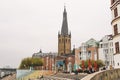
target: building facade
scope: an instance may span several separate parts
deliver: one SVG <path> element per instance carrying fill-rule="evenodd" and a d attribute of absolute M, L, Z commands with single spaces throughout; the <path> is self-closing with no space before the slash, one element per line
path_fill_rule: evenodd
<path fill-rule="evenodd" d="M 95 62 L 98 58 L 98 42 L 92 38 L 86 42 L 81 44 L 81 46 L 77 49 L 75 49 L 75 64 L 79 65 L 83 62 L 81 61 L 90 60 L 95 60 Z"/>
<path fill-rule="evenodd" d="M 67 14 L 65 5 L 64 7 L 63 18 L 61 32 L 58 33 L 58 55 L 56 59 L 56 63 L 58 70 L 70 72 L 72 72 L 75 61 L 75 55 L 71 53 L 71 34 L 68 29 Z"/>
<path fill-rule="evenodd" d="M 114 62 L 113 55 L 114 54 L 113 49 L 113 36 L 111 35 L 107 35 L 103 37 L 99 42 L 99 50 L 98 48 L 99 59 L 103 61 L 103 62 L 106 66 L 108 69 L 109 69 L 114 66 Z"/>
<path fill-rule="evenodd" d="M 35 58 L 41 58 L 43 61 L 43 65 L 42 69 L 45 70 L 55 70 L 56 66 L 55 65 L 55 60 L 57 56 L 57 53 L 50 53 L 52 52 L 48 53 L 42 53 L 41 49 L 39 52 L 33 54 L 32 57 Z"/>
<path fill-rule="evenodd" d="M 57 71 L 68 72 L 72 72 L 74 69 L 75 59 L 75 55 L 71 54 L 67 54 L 63 56 L 57 56 L 56 59 L 56 67 L 57 65 L 56 70 Z"/>
<path fill-rule="evenodd" d="M 62 55 L 71 53 L 71 33 L 68 32 L 68 27 L 67 16 L 66 7 L 64 7 L 63 18 L 62 26 L 61 30 L 61 34 L 59 31 L 58 36 L 58 55 Z"/>
<path fill-rule="evenodd" d="M 111 23 L 113 32 L 113 40 L 114 54 L 114 64 L 115 62 L 114 67 L 116 68 L 120 68 L 120 0 L 111 0 L 111 8 L 110 6 L 112 14 L 112 19 Z"/>
<path fill-rule="evenodd" d="M 39 53 L 35 53 L 34 52 L 33 57 L 42 58 L 44 62 L 43 67 L 44 70 L 53 70 L 60 71 L 64 72 L 62 71 L 71 72 L 73 71 L 73 69 L 75 61 L 75 56 L 72 52 L 71 54 L 71 33 L 68 32 L 68 28 L 67 17 L 66 7 L 64 7 L 63 18 L 62 26 L 61 31 L 62 32 L 58 33 L 58 54 L 54 53 L 42 53 L 42 51 L 37 52 Z"/>

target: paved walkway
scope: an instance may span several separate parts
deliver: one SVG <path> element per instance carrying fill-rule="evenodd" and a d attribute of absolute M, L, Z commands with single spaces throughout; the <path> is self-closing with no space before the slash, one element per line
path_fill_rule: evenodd
<path fill-rule="evenodd" d="M 97 72 L 90 74 L 80 80 L 89 80 L 97 74 L 102 72 L 104 71 L 100 71 L 98 72 Z"/>
<path fill-rule="evenodd" d="M 39 80 L 80 80 L 87 75 L 85 74 L 77 74 L 79 75 L 71 74 L 59 73 L 55 74 L 57 75 L 49 76 L 43 76 L 45 77 Z"/>
<path fill-rule="evenodd" d="M 0 80 L 16 80 L 16 74 L 11 75 L 7 76 Z"/>

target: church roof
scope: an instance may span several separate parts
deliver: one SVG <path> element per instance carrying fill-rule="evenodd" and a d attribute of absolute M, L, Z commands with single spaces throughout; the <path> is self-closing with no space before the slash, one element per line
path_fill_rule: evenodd
<path fill-rule="evenodd" d="M 98 41 L 94 40 L 96 39 L 90 38 L 92 39 L 90 39 L 85 43 L 89 46 L 98 47 Z"/>
<path fill-rule="evenodd" d="M 68 35 L 68 29 L 67 16 L 66 7 L 64 6 L 63 19 L 61 32 L 62 35 Z"/>
<path fill-rule="evenodd" d="M 74 54 L 70 53 L 68 54 L 67 54 L 62 55 L 66 57 L 71 56 L 76 56 Z"/>
<path fill-rule="evenodd" d="M 50 56 L 57 56 L 57 53 L 50 53 L 52 52 L 48 53 L 42 53 L 41 49 L 39 52 L 33 54 L 32 57 L 37 57 L 37 58 L 41 57 Z"/>

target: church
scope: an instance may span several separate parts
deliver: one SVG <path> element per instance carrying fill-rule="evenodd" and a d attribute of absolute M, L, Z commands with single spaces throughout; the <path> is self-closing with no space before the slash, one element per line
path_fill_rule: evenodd
<path fill-rule="evenodd" d="M 56 58 L 56 67 L 58 71 L 64 71 L 71 72 L 73 69 L 75 61 L 75 57 L 74 53 L 71 52 L 71 34 L 68 29 L 68 28 L 67 13 L 66 8 L 64 5 L 63 19 L 62 25 L 61 32 L 58 32 L 58 56 Z"/>
<path fill-rule="evenodd" d="M 66 8 L 64 5 L 63 18 L 61 30 L 61 32 L 58 32 L 58 53 L 42 53 L 41 49 L 38 53 L 34 53 L 32 57 L 38 57 L 43 59 L 44 63 L 43 64 L 43 68 L 41 69 L 48 70 L 54 70 L 64 72 L 64 71 L 67 72 L 72 72 L 73 70 L 74 65 L 75 61 L 75 56 L 74 52 L 71 52 L 71 34 L 68 29 L 67 13 Z"/>

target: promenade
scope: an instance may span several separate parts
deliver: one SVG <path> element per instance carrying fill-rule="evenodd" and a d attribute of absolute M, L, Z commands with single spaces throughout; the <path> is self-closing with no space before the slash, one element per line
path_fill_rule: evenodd
<path fill-rule="evenodd" d="M 0 80 L 16 80 L 16 74 L 12 74 L 14 75 L 9 75 L 5 77 L 2 79 Z"/>
<path fill-rule="evenodd" d="M 89 80 L 94 76 L 97 74 L 102 72 L 103 71 L 100 71 L 90 74 L 80 80 Z"/>
<path fill-rule="evenodd" d="M 65 73 L 57 73 L 57 74 L 50 76 L 45 76 L 41 79 L 39 80 L 80 80 L 88 74 L 85 74 L 81 73 L 77 75 L 73 74 Z"/>
<path fill-rule="evenodd" d="M 80 80 L 120 80 L 120 69 L 113 69 L 111 70 L 104 70 L 100 71 L 90 74 Z"/>
<path fill-rule="evenodd" d="M 61 72 L 57 73 L 53 71 L 41 70 L 43 71 L 37 70 L 33 70 L 31 73 L 28 69 L 28 71 L 24 70 L 17 70 L 17 80 L 22 80 L 20 79 L 26 80 L 30 80 L 28 79 L 33 80 L 80 80 L 88 74 L 82 73 L 78 73 L 77 75 L 74 73 L 63 73 Z"/>

